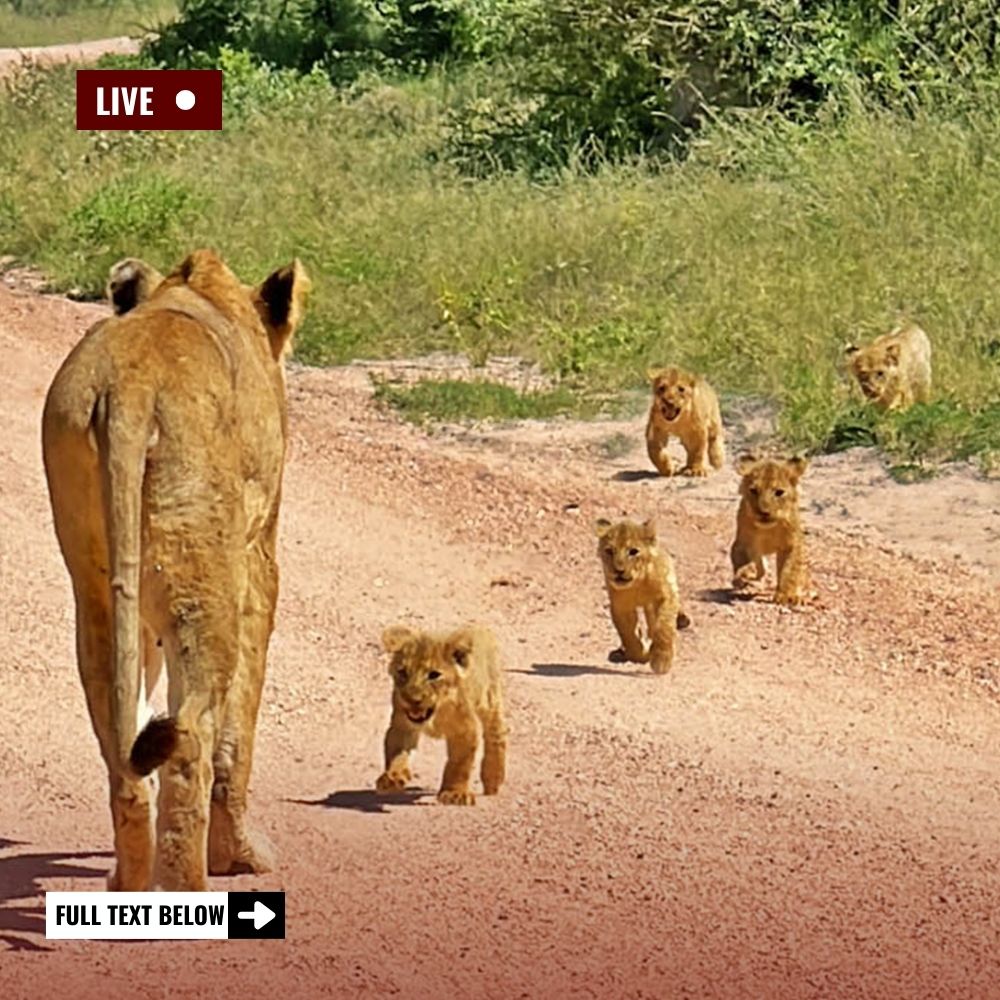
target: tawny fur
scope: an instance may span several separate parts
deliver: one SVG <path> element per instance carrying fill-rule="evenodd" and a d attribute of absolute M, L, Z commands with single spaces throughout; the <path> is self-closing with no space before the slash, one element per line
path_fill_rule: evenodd
<path fill-rule="evenodd" d="M 647 374 L 652 386 L 652 400 L 646 431 L 647 450 L 652 463 L 663 476 L 671 476 L 677 471 L 667 452 L 668 439 L 673 435 L 680 440 L 686 452 L 687 461 L 679 473 L 690 476 L 703 477 L 709 475 L 709 465 L 718 471 L 725 462 L 724 434 L 716 391 L 702 378 L 675 367 L 648 370 Z"/>
<path fill-rule="evenodd" d="M 111 889 L 205 890 L 207 872 L 267 871 L 271 864 L 265 840 L 251 833 L 245 814 L 256 721 L 277 594 L 276 532 L 286 440 L 285 374 L 281 363 L 309 281 L 297 261 L 252 290 L 242 285 L 213 252 L 198 250 L 126 312 L 93 325 L 62 364 L 48 392 L 43 418 L 43 453 L 57 535 L 75 593 L 79 670 L 109 779 L 117 861 Z M 151 692 L 162 667 L 160 644 L 167 663 L 171 723 L 155 722 L 135 749 L 140 679 Z M 137 772 L 160 763 L 156 834 L 151 823 L 150 783 Z M 132 266 L 132 278 L 153 272 Z"/>
<path fill-rule="evenodd" d="M 866 399 L 881 409 L 889 411 L 902 411 L 912 406 L 914 402 L 926 402 L 930 399 L 931 377 L 931 345 L 926 333 L 916 324 L 905 324 L 861 347 L 850 345 L 844 350 L 848 367 Z"/>
<path fill-rule="evenodd" d="M 774 599 L 776 603 L 793 605 L 805 603 L 809 598 L 810 583 L 804 537 L 799 510 L 798 482 L 809 465 L 805 458 L 759 458 L 746 454 L 737 461 L 737 470 L 741 476 L 740 491 L 741 498 L 737 513 L 736 537 L 731 548 L 734 588 L 741 589 L 765 576 L 764 556 L 776 555 L 777 583 Z"/>
<path fill-rule="evenodd" d="M 470 785 L 475 759 L 481 741 L 484 746 L 480 774 L 485 795 L 496 794 L 504 781 L 507 741 L 500 656 L 494 635 L 485 627 L 470 625 L 446 634 L 430 634 L 395 625 L 383 633 L 383 646 L 390 655 L 389 672 L 393 678 L 392 713 L 385 739 L 385 770 L 375 784 L 379 792 L 402 791 L 412 778 L 409 759 L 422 734 L 446 740 L 448 757 L 437 798 L 442 804 L 473 805 L 476 797 Z"/>
<path fill-rule="evenodd" d="M 601 518 L 594 526 L 598 537 L 598 554 L 602 563 L 612 619 L 622 644 L 608 656 L 614 662 L 649 663 L 654 673 L 661 674 L 670 670 L 674 658 L 676 630 L 689 624 L 688 616 L 681 611 L 676 573 L 671 556 L 658 545 L 655 526 L 651 520 L 640 524 L 625 520 L 615 524 Z M 648 648 L 639 631 L 639 610 L 644 612 L 649 643 Z"/>

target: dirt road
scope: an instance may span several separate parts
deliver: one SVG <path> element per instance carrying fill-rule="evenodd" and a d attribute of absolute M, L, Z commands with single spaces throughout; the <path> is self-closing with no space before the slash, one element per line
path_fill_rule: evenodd
<path fill-rule="evenodd" d="M 11 72 L 18 66 L 26 62 L 31 62 L 46 65 L 69 62 L 84 64 L 95 62 L 100 56 L 107 54 L 136 54 L 139 50 L 141 40 L 127 36 L 47 46 L 0 47 L 0 79 Z"/>
<path fill-rule="evenodd" d="M 215 881 L 217 888 L 284 888 L 288 906 L 286 942 L 153 943 L 46 942 L 43 891 L 103 888 L 111 841 L 104 777 L 75 674 L 71 594 L 52 531 L 40 459 L 39 424 L 44 391 L 61 357 L 103 309 L 0 288 L 0 671 L 0 995 L 13 1000 L 59 993 L 76 997 L 443 997 L 984 998 L 1000 996 L 1000 876 L 997 844 L 1000 645 L 995 533 L 975 537 L 983 568 L 885 552 L 864 524 L 865 500 L 838 531 L 805 499 L 820 604 L 799 613 L 725 597 L 735 478 L 727 471 L 697 487 L 635 475 L 646 466 L 641 447 L 613 461 L 602 458 L 591 428 L 527 428 L 481 436 L 425 435 L 375 411 L 363 372 L 297 370 L 291 378 L 292 441 L 281 528 L 282 592 L 261 719 L 253 807 L 281 853 L 275 875 Z M 382 626 L 399 620 L 442 627 L 474 616 L 494 624 L 507 653 L 511 744 L 509 784 L 471 809 L 439 807 L 429 793 L 386 804 L 372 796 L 390 691 L 377 641 Z M 694 627 L 682 634 L 677 665 L 665 678 L 605 661 L 613 642 L 590 525 L 595 516 L 654 515 L 675 556 Z M 417 780 L 429 791 L 439 780 L 444 748 L 429 743 L 417 757 Z M 968 528 L 928 507 L 926 530 L 962 544 Z M 835 474 L 821 466 L 815 484 L 835 498 Z"/>

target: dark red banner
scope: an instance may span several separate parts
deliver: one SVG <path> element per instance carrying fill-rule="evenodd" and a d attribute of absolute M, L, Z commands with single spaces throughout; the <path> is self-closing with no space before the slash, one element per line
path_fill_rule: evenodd
<path fill-rule="evenodd" d="M 222 97 L 223 75 L 221 70 L 117 70 L 79 70 L 76 74 L 76 126 L 78 130 L 218 130 L 222 128 Z"/>

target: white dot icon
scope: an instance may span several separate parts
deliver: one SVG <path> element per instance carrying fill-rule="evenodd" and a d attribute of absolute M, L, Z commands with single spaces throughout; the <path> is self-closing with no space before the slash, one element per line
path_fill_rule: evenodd
<path fill-rule="evenodd" d="M 185 89 L 180 91 L 176 94 L 175 102 L 178 108 L 185 111 L 189 110 L 195 105 L 196 99 L 195 94 L 189 90 Z"/>

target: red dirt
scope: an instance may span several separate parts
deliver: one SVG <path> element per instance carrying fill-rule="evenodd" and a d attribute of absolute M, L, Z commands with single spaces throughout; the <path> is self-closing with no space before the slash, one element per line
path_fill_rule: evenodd
<path fill-rule="evenodd" d="M 254 809 L 281 854 L 275 875 L 213 880 L 215 888 L 284 888 L 288 897 L 286 942 L 46 942 L 43 890 L 102 889 L 111 841 L 105 779 L 75 673 L 71 592 L 53 534 L 40 459 L 39 426 L 44 391 L 63 355 L 104 308 L 0 288 L 0 398 L 7 429 L 0 441 L 0 591 L 3 686 L 0 723 L 0 995 L 15 1000 L 57 992 L 78 997 L 443 997 L 987 998 L 1000 996 L 1000 881 L 996 845 L 1000 752 L 997 747 L 1000 593 L 986 574 L 882 551 L 865 539 L 821 528 L 810 536 L 820 604 L 798 613 L 761 601 L 724 602 L 734 507 L 667 480 L 615 481 L 592 449 L 559 450 L 509 435 L 509 447 L 418 432 L 376 412 L 362 372 L 294 370 L 290 381 L 292 437 L 281 529 L 282 589 L 254 771 Z M 469 809 L 439 807 L 429 794 L 407 804 L 381 804 L 371 795 L 389 703 L 389 682 L 376 641 L 383 626 L 399 621 L 444 627 L 472 616 L 494 624 L 509 662 L 510 774 L 502 793 Z M 596 515 L 655 516 L 675 555 L 693 627 L 681 635 L 677 665 L 666 678 L 605 662 L 614 644 L 590 524 Z M 429 742 L 417 756 L 417 779 L 432 790 L 440 775 L 444 748 Z M 736 485 L 727 471 L 712 480 L 718 494 Z"/>

